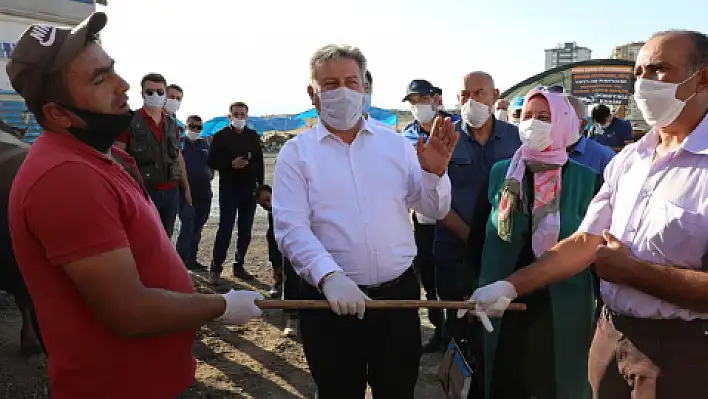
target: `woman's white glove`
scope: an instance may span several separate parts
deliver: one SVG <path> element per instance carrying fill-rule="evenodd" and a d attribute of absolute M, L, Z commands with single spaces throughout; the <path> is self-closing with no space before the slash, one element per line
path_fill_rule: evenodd
<path fill-rule="evenodd" d="M 475 302 L 475 308 L 471 313 L 476 316 L 482 323 L 487 331 L 492 332 L 493 328 L 488 316 L 496 317 L 500 317 L 504 312 L 512 301 L 517 298 L 517 292 L 512 284 L 504 280 L 501 280 L 477 289 L 473 294 L 469 301 Z M 463 317 L 468 311 L 463 308 L 458 311 L 458 318 Z"/>
<path fill-rule="evenodd" d="M 263 300 L 264 298 L 261 293 L 253 291 L 243 290 L 232 290 L 222 295 L 226 302 L 226 311 L 216 320 L 225 324 L 244 324 L 254 318 L 260 317 L 262 313 L 261 309 L 255 304 L 255 300 Z"/>
<path fill-rule="evenodd" d="M 326 277 L 322 286 L 322 291 L 329 303 L 331 309 L 338 315 L 357 315 L 358 319 L 363 319 L 365 311 L 365 301 L 370 300 L 353 281 L 342 272 L 336 272 L 330 276 Z"/>

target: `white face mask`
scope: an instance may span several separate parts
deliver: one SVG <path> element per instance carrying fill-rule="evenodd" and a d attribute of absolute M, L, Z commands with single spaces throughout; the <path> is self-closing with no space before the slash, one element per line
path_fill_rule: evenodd
<path fill-rule="evenodd" d="M 519 126 L 520 122 L 520 119 L 518 118 L 512 118 L 511 122 L 510 123 L 515 126 Z"/>
<path fill-rule="evenodd" d="M 462 105 L 461 110 L 461 114 L 464 120 L 470 125 L 474 128 L 479 128 L 483 126 L 490 117 L 490 110 L 488 106 L 484 104 L 475 101 L 470 98 L 466 103 Z"/>
<path fill-rule="evenodd" d="M 239 130 L 243 129 L 246 125 L 246 119 L 240 119 L 232 118 L 231 120 L 231 124 L 235 129 Z"/>
<path fill-rule="evenodd" d="M 445 112 L 445 106 L 441 103 L 437 108 L 438 111 Z"/>
<path fill-rule="evenodd" d="M 170 114 L 174 114 L 179 110 L 181 103 L 181 101 L 176 99 L 167 99 L 165 102 L 164 107 L 166 111 Z"/>
<path fill-rule="evenodd" d="M 519 133 L 522 144 L 534 151 L 542 151 L 551 145 L 553 141 L 552 142 L 551 131 L 552 125 L 553 124 L 536 119 L 527 119 L 529 120 L 522 121 L 519 126 Z"/>
<path fill-rule="evenodd" d="M 359 122 L 362 117 L 362 113 L 364 100 L 363 93 L 344 87 L 319 93 L 320 110 L 319 115 L 323 123 L 338 131 L 344 131 L 352 128 Z"/>
<path fill-rule="evenodd" d="M 195 141 L 200 137 L 201 133 L 202 132 L 198 132 L 190 131 L 188 130 L 186 133 L 187 138 L 192 141 Z"/>
<path fill-rule="evenodd" d="M 156 93 L 152 94 L 154 95 L 148 96 L 150 95 L 145 95 L 144 100 L 144 104 L 146 108 L 157 109 L 162 108 L 165 104 L 165 95 L 159 95 Z"/>
<path fill-rule="evenodd" d="M 658 81 L 641 78 L 636 80 L 634 98 L 644 118 L 649 125 L 656 128 L 662 128 L 669 125 L 675 121 L 681 113 L 686 104 L 693 96 L 689 97 L 686 101 L 682 101 L 676 98 L 676 92 L 679 85 L 693 78 L 695 74 L 679 84 Z"/>
<path fill-rule="evenodd" d="M 431 121 L 435 116 L 438 111 L 434 110 L 431 104 L 417 104 L 415 105 L 411 105 L 411 112 L 415 119 L 416 120 L 421 123 L 427 123 Z"/>
<path fill-rule="evenodd" d="M 499 120 L 507 122 L 507 111 L 505 110 L 497 110 L 495 114 L 496 119 Z"/>

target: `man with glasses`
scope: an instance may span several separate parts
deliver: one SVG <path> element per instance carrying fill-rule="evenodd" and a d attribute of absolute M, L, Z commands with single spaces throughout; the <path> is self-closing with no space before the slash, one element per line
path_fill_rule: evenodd
<path fill-rule="evenodd" d="M 197 253 L 203 227 L 209 218 L 212 200 L 211 181 L 213 177 L 213 171 L 208 167 L 209 145 L 206 139 L 201 137 L 203 125 L 201 117 L 197 115 L 192 115 L 187 118 L 186 135 L 182 148 L 182 153 L 185 163 L 190 188 L 192 195 L 192 202 L 191 206 L 183 197 L 181 204 L 179 215 L 181 222 L 181 227 L 177 243 L 177 250 L 186 267 L 191 270 L 202 270 L 206 268 L 197 261 Z"/>
<path fill-rule="evenodd" d="M 180 135 L 176 120 L 162 111 L 166 100 L 166 81 L 163 75 L 152 73 L 142 78 L 141 85 L 144 106 L 135 115 L 129 129 L 118 137 L 116 146 L 128 152 L 135 160 L 144 183 L 158 211 L 164 228 L 168 236 L 172 236 L 175 222 L 180 206 L 180 195 L 179 186 L 182 185 L 182 195 L 188 204 L 192 204 L 190 188 L 180 148 Z"/>

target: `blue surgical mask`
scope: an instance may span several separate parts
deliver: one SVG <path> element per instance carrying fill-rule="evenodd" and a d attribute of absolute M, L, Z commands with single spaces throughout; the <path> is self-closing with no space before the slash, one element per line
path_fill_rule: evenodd
<path fill-rule="evenodd" d="M 362 112 L 364 113 L 368 113 L 370 108 L 371 108 L 371 94 L 364 94 L 364 102 Z"/>

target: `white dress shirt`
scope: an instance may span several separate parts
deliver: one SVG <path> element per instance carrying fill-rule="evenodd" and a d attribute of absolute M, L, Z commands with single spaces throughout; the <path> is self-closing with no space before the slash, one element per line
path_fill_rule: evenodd
<path fill-rule="evenodd" d="M 422 171 L 414 149 L 406 139 L 390 129 L 369 123 L 362 118 L 360 131 L 350 145 L 331 133 L 320 123 L 287 142 L 279 153 L 275 169 L 273 192 L 274 233 L 281 251 L 291 262 L 298 274 L 315 286 L 330 271 L 342 271 L 358 285 L 374 285 L 393 280 L 409 268 L 417 252 L 408 213 L 410 208 L 425 214 L 441 219 L 448 213 L 451 204 L 450 182 L 446 173 L 442 177 Z"/>
<path fill-rule="evenodd" d="M 628 246 L 634 256 L 645 261 L 670 267 L 674 266 L 708 271 L 708 190 L 708 115 L 700 124 L 677 149 L 652 162 L 659 139 L 658 131 L 652 130 L 636 143 L 629 145 L 611 161 L 605 170 L 605 183 L 590 205 L 585 218 L 579 230 L 599 236 L 605 228 Z M 602 297 L 607 307 L 622 314 L 643 318 L 696 320 L 708 318 L 708 314 L 688 310 L 631 287 L 602 281 L 601 286 Z"/>

